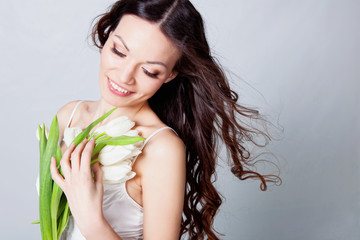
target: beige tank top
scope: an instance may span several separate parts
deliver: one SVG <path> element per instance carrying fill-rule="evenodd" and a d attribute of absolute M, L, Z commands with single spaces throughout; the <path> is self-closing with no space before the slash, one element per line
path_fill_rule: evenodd
<path fill-rule="evenodd" d="M 143 240 L 143 208 L 130 197 L 126 189 L 126 181 L 119 184 L 104 184 L 103 209 L 104 216 L 117 234 L 124 240 Z M 76 225 L 73 218 L 70 216 L 68 224 L 60 239 L 63 240 L 85 240 L 85 239 Z M 145 140 L 144 147 L 149 140 L 160 131 L 167 129 L 171 129 L 176 133 L 171 127 L 163 127 L 156 130 Z M 82 101 L 79 101 L 75 107 L 70 117 L 66 127 L 69 128 L 72 119 L 79 105 Z"/>

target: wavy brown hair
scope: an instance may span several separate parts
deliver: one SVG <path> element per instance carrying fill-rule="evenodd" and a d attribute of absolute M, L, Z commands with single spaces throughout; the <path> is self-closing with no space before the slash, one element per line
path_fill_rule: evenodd
<path fill-rule="evenodd" d="M 232 173 L 240 179 L 256 178 L 261 181 L 260 190 L 266 190 L 268 182 L 274 182 L 280 179 L 275 175 L 262 175 L 252 169 L 255 157 L 244 145 L 251 143 L 259 147 L 266 145 L 257 143 L 256 138 L 260 136 L 264 137 L 267 143 L 271 139 L 269 135 L 249 125 L 243 119 L 262 119 L 258 111 L 238 104 L 238 95 L 230 87 L 222 68 L 212 56 L 205 34 L 203 21 L 200 14 L 188 0 L 121 0 L 114 3 L 107 13 L 100 15 L 98 20 L 93 27 L 92 40 L 99 49 L 103 47 L 108 38 L 110 32 L 116 28 L 123 14 L 132 14 L 151 22 L 157 23 L 164 34 L 181 50 L 182 55 L 174 67 L 178 72 L 177 77 L 168 83 L 163 85 L 149 101 L 151 107 L 164 123 L 173 128 L 185 143 L 186 147 L 186 189 L 180 237 L 186 232 L 191 240 L 208 238 L 212 240 L 218 239 L 217 233 L 213 227 L 214 217 L 223 201 L 213 184 L 216 178 L 215 168 L 218 157 L 216 149 L 220 139 L 223 141 L 229 154 Z"/>

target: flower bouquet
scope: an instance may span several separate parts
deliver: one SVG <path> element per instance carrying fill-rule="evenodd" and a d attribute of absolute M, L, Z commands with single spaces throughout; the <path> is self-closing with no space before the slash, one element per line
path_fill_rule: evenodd
<path fill-rule="evenodd" d="M 77 145 L 82 142 L 86 137 L 89 141 L 93 136 L 95 139 L 95 146 L 92 153 L 92 159 L 91 164 L 99 161 L 100 165 L 104 172 L 104 182 L 114 183 L 125 181 L 133 177 L 136 174 L 130 170 L 137 155 L 141 153 L 143 137 L 138 136 L 138 130 L 129 130 L 134 126 L 134 122 L 130 121 L 126 116 L 121 117 L 113 120 L 106 125 L 98 127 L 91 135 L 90 131 L 99 123 L 111 114 L 117 108 L 114 108 L 93 122 L 86 128 L 82 131 L 80 128 L 67 128 L 64 133 L 64 142 L 68 146 L 73 142 Z M 42 239 L 51 240 L 58 240 L 66 226 L 71 212 L 65 195 L 61 189 L 51 178 L 50 170 L 51 156 L 56 158 L 58 171 L 61 173 L 60 161 L 62 157 L 61 149 L 58 143 L 59 135 L 59 128 L 57 116 L 54 116 L 50 129 L 47 134 L 45 125 L 39 126 L 37 132 L 39 140 L 40 160 L 39 187 L 39 220 L 33 223 L 40 223 L 40 227 Z"/>

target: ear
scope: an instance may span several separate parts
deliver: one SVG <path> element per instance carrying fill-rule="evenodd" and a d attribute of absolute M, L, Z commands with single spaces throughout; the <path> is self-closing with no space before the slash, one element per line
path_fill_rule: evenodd
<path fill-rule="evenodd" d="M 167 83 L 174 79 L 178 74 L 178 72 L 174 70 L 173 70 L 168 77 L 164 82 L 165 83 Z"/>

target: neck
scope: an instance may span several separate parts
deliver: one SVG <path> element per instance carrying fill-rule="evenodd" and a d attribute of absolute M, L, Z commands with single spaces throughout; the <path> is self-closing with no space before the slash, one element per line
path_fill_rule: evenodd
<path fill-rule="evenodd" d="M 148 110 L 150 110 L 150 107 L 147 101 L 143 103 L 143 104 L 135 106 L 127 107 L 118 107 L 108 118 L 109 120 L 121 116 L 128 116 L 131 120 L 135 121 L 141 114 L 142 113 Z M 98 102 L 98 103 L 94 112 L 97 118 L 103 115 L 115 107 L 117 107 L 110 104 L 103 99 L 101 98 Z"/>

